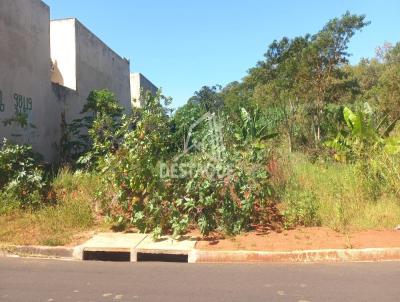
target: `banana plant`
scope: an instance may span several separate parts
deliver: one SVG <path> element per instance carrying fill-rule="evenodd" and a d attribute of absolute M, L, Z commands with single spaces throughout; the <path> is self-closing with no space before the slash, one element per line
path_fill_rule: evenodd
<path fill-rule="evenodd" d="M 371 114 L 369 110 L 354 112 L 346 106 L 343 110 L 343 115 L 347 128 L 339 132 L 334 139 L 326 142 L 325 145 L 336 150 L 335 158 L 340 161 L 346 161 L 348 157 L 360 155 L 363 153 L 368 152 L 367 149 L 374 148 L 383 148 L 387 153 L 394 154 L 400 153 L 400 139 L 389 136 L 395 127 L 398 119 L 393 122 L 381 133 L 381 129 L 385 122 L 386 117 L 379 123 L 377 127 L 373 126 Z"/>
<path fill-rule="evenodd" d="M 264 119 L 261 111 L 259 108 L 255 108 L 251 113 L 242 107 L 240 110 L 240 119 L 238 124 L 236 125 L 234 134 L 237 141 L 243 144 L 257 141 L 261 141 L 274 138 L 279 134 L 277 133 L 269 133 L 268 121 Z"/>
<path fill-rule="evenodd" d="M 346 106 L 343 111 L 344 119 L 349 129 L 348 134 L 353 138 L 357 138 L 361 140 L 373 142 L 378 143 L 382 142 L 382 138 L 379 136 L 379 132 L 373 127 L 372 122 L 370 115 L 365 113 L 366 112 L 360 111 L 355 113 Z"/>

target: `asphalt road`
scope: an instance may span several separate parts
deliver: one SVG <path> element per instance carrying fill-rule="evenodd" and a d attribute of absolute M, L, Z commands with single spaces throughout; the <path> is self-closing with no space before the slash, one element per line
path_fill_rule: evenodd
<path fill-rule="evenodd" d="M 253 301 L 303 301 L 400 301 L 400 262 L 335 264 L 324 265 L 318 264 L 250 264 L 236 265 L 153 263 L 140 263 L 82 262 L 4 258 L 0 258 L 0 301 L 26 302 L 89 301 L 160 301 L 168 302 L 186 301 L 238 301 L 242 302 Z"/>

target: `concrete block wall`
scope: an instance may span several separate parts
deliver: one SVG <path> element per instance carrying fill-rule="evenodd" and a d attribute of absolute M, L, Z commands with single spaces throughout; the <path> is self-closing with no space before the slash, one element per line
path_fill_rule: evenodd
<path fill-rule="evenodd" d="M 57 134 L 56 126 L 57 116 L 53 113 L 57 108 L 57 104 L 51 97 L 50 68 L 49 7 L 39 0 L 0 0 L 0 39 L 1 43 L 0 50 L 0 138 L 6 137 L 20 143 L 32 144 L 35 150 L 39 151 L 48 159 L 53 159 L 55 152 L 54 144 Z M 26 114 L 28 122 L 35 127 L 22 128 L 17 126 L 4 127 L 2 121 L 15 117 L 16 113 Z"/>
<path fill-rule="evenodd" d="M 141 106 L 140 91 L 158 92 L 156 87 L 140 73 L 130 75 L 130 61 L 121 57 L 76 19 L 55 20 L 50 22 L 50 8 L 40 0 L 0 0 L 0 141 L 5 137 L 17 143 L 32 145 L 35 150 L 43 155 L 47 161 L 51 162 L 58 159 L 63 118 L 68 123 L 79 117 L 90 91 L 101 89 L 107 89 L 113 92 L 127 113 L 131 111 L 132 105 Z M 3 122 L 14 117 L 20 113 L 26 114 L 30 127 L 22 127 L 15 125 L 4 127 Z"/>
<path fill-rule="evenodd" d="M 140 73 L 132 73 L 130 75 L 131 97 L 132 105 L 133 107 L 137 107 L 139 108 L 143 106 L 143 95 L 148 91 L 154 95 L 157 93 L 158 89 L 153 83 L 148 80 L 145 76 Z"/>
<path fill-rule="evenodd" d="M 76 34 L 77 56 L 77 91 L 86 98 L 91 91 L 99 89 L 107 89 L 113 92 L 123 107 L 124 107 L 128 113 L 131 109 L 130 98 L 131 100 L 129 74 L 130 76 L 130 61 L 121 57 L 104 43 L 81 23 L 76 19 Z"/>
<path fill-rule="evenodd" d="M 71 19 L 57 20 L 51 21 L 51 58 L 53 63 L 52 78 L 52 82 L 66 87 L 77 92 L 75 94 L 69 93 L 65 103 L 65 111 L 66 121 L 70 122 L 74 119 L 79 117 L 82 109 L 90 92 L 94 90 L 103 89 L 107 89 L 113 92 L 128 114 L 131 109 L 130 98 L 130 84 L 129 80 L 130 64 L 128 60 L 122 58 L 105 44 L 81 23 L 76 19 Z"/>

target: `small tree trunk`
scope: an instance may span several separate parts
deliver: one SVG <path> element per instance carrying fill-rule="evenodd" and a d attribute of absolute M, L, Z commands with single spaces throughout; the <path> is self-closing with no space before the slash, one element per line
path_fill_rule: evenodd
<path fill-rule="evenodd" d="M 292 153 L 292 137 L 291 130 L 289 130 L 288 137 L 288 145 L 289 153 Z"/>
<path fill-rule="evenodd" d="M 294 105 L 289 97 L 289 106 L 290 106 L 289 110 L 290 116 L 288 120 L 287 126 L 288 132 L 288 143 L 289 153 L 292 153 L 292 142 L 293 126 L 293 122 L 295 111 Z"/>
<path fill-rule="evenodd" d="M 314 118 L 312 122 L 312 130 L 314 138 L 314 144 L 317 149 L 318 141 L 318 129 L 317 131 L 318 126 L 316 124 L 316 116 L 314 116 Z"/>

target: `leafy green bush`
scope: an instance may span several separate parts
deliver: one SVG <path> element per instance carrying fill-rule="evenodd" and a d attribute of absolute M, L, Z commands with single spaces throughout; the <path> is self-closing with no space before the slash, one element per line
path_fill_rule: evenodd
<path fill-rule="evenodd" d="M 10 144 L 7 140 L 4 140 L 0 148 L 0 195 L 2 205 L 6 207 L 9 200 L 13 200 L 22 207 L 34 207 L 39 206 L 42 201 L 44 191 L 46 184 L 44 171 L 43 167 L 39 165 L 39 156 L 33 152 L 32 147 L 23 145 Z"/>
<path fill-rule="evenodd" d="M 275 210 L 275 202 L 273 199 L 273 188 L 271 187 L 269 174 L 266 168 L 266 164 L 269 158 L 266 146 L 253 147 L 254 149 L 247 150 L 240 152 L 228 151 L 225 158 L 219 163 L 221 170 L 229 166 L 230 169 L 225 177 L 213 179 L 207 179 L 200 173 L 195 174 L 185 186 L 185 198 L 182 203 L 189 212 L 192 221 L 196 223 L 203 235 L 216 230 L 229 234 L 237 234 L 243 231 L 248 231 L 255 225 L 269 226 L 276 221 Z M 199 159 L 202 165 L 205 165 L 207 161 L 207 156 Z"/>
<path fill-rule="evenodd" d="M 101 157 L 105 155 L 109 152 L 117 148 L 119 139 L 116 130 L 120 127 L 123 109 L 113 93 L 107 90 L 95 90 L 90 93 L 84 106 L 81 112 L 82 118 L 75 119 L 71 124 L 66 124 L 64 120 L 64 132 L 60 143 L 61 163 L 69 163 L 78 158 L 78 164 L 92 168 L 96 168 L 96 161 Z"/>
<path fill-rule="evenodd" d="M 211 232 L 216 230 L 231 234 L 236 234 L 249 229 L 255 225 L 268 225 L 277 217 L 273 217 L 275 205 L 271 197 L 272 192 L 267 171 L 260 168 L 259 164 L 252 162 L 247 158 L 239 158 L 237 153 L 235 158 L 225 159 L 220 165 L 229 165 L 233 168 L 227 176 L 222 178 L 211 178 L 201 170 L 196 170 L 189 179 L 160 178 L 157 170 L 152 170 L 146 179 L 129 173 L 130 167 L 137 169 L 133 171 L 141 171 L 140 166 L 144 158 L 120 157 L 111 162 L 112 169 L 106 175 L 106 180 L 114 182 L 119 190 L 117 207 L 111 207 L 111 213 L 114 217 L 114 221 L 121 224 L 131 223 L 143 232 L 152 231 L 156 237 L 164 233 L 171 232 L 175 235 L 179 235 L 188 231 L 191 226 L 197 226 L 203 235 L 207 235 Z M 189 163 L 196 166 L 206 166 L 210 158 L 199 156 L 190 156 Z M 117 167 L 122 167 L 128 170 L 122 171 Z M 150 168 L 146 165 L 146 169 Z"/>
<path fill-rule="evenodd" d="M 176 142 L 177 137 L 185 138 L 192 122 L 187 115 L 191 112 L 201 112 L 192 107 L 189 112 L 181 111 L 180 116 L 171 118 L 168 114 L 168 109 L 161 104 L 163 100 L 168 106 L 168 99 L 159 94 L 155 96 L 147 95 L 143 108 L 134 110 L 132 116 L 122 116 L 117 124 L 107 129 L 112 129 L 113 137 L 118 137 L 116 148 L 103 148 L 104 144 L 94 143 L 104 141 L 104 131 L 92 131 L 99 124 L 113 116 L 113 111 L 108 108 L 100 115 L 95 115 L 92 124 L 87 124 L 91 141 L 94 142 L 90 150 L 82 158 L 96 158 L 96 169 L 101 175 L 104 185 L 111 185 L 115 195 L 110 195 L 110 191 L 99 190 L 99 199 L 108 200 L 103 206 L 109 220 L 119 229 L 131 224 L 143 232 L 153 232 L 155 238 L 165 233 L 171 233 L 176 236 L 185 233 L 192 227 L 198 227 L 204 235 L 216 230 L 231 234 L 237 234 L 258 224 L 270 224 L 277 212 L 273 200 L 273 190 L 270 184 L 267 163 L 269 159 L 269 147 L 263 142 L 270 137 L 261 121 L 261 115 L 259 111 L 252 113 L 242 110 L 242 122 L 237 129 L 225 116 L 223 122 L 228 128 L 227 135 L 239 134 L 233 139 L 229 139 L 229 148 L 214 145 L 211 130 L 201 125 L 193 132 L 189 142 L 195 144 L 205 150 L 194 150 L 181 154 L 182 150 Z M 182 178 L 171 175 L 162 175 L 161 164 L 174 162 L 177 156 L 181 164 L 195 168 Z M 214 163 L 207 152 L 218 153 L 218 160 Z M 188 129 L 176 129 L 177 124 Z M 225 172 L 219 176 L 219 171 Z M 209 169 L 213 171 L 210 176 Z"/>
<path fill-rule="evenodd" d="M 160 103 L 161 95 L 155 97 L 149 96 L 146 106 L 142 109 L 137 110 L 133 118 L 123 118 L 122 127 L 118 130 L 121 134 L 121 140 L 118 150 L 105 155 L 99 164 L 99 168 L 104 178 L 105 183 L 110 183 L 114 185 L 117 196 L 109 206 L 108 212 L 110 219 L 119 225 L 124 225 L 129 222 L 133 224 L 143 231 L 148 231 L 164 223 L 158 215 L 161 211 L 159 204 L 163 203 L 166 196 L 170 193 L 166 184 L 161 180 L 157 164 L 161 160 L 166 160 L 170 154 L 171 138 L 169 120 L 164 108 Z"/>

